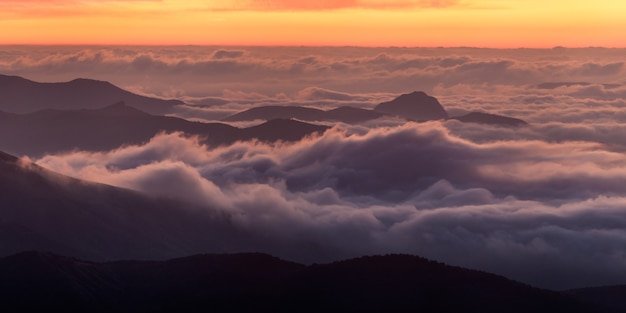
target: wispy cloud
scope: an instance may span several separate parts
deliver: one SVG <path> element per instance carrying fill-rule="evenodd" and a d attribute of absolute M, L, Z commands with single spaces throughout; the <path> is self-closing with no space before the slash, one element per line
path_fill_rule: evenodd
<path fill-rule="evenodd" d="M 343 9 L 357 8 L 368 9 L 395 9 L 418 8 L 443 8 L 458 5 L 461 0 L 394 0 L 390 1 L 372 0 L 328 0 L 308 1 L 272 0 L 251 0 L 246 2 L 240 1 L 226 1 L 219 4 L 212 5 L 210 8 L 214 10 L 236 10 L 263 11 L 313 11 Z"/>

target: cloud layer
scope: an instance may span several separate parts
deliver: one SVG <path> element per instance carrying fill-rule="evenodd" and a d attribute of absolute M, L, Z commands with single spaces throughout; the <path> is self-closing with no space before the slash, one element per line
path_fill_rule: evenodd
<path fill-rule="evenodd" d="M 309 248 L 322 247 L 334 252 L 303 261 L 326 261 L 365 254 L 394 252 L 413 253 L 453 264 L 490 271 L 539 286 L 559 288 L 626 283 L 626 269 L 626 140 L 624 136 L 626 119 L 624 50 L 599 48 L 531 50 L 384 48 L 230 47 L 6 47 L 0 54 L 0 72 L 37 80 L 56 81 L 85 77 L 110 81 L 126 89 L 148 95 L 180 98 L 195 106 L 181 108 L 177 114 L 186 118 L 213 120 L 258 105 L 301 105 L 330 108 L 347 105 L 369 108 L 403 93 L 421 89 L 436 97 L 452 116 L 478 110 L 525 119 L 529 127 L 507 128 L 451 121 L 416 124 L 394 119 L 375 120 L 361 125 L 339 125 L 322 135 L 291 144 L 238 143 L 210 150 L 183 134 L 161 134 L 145 144 L 96 153 L 78 152 L 62 155 L 50 155 L 36 161 L 41 165 L 66 174 L 167 197 L 182 197 L 230 214 L 236 223 L 272 240 Z M 284 252 L 283 257 L 298 259 L 300 254 Z"/>
<path fill-rule="evenodd" d="M 85 77 L 110 81 L 119 86 L 136 92 L 163 97 L 177 97 L 192 103 L 204 104 L 213 100 L 229 103 L 231 108 L 238 110 L 250 105 L 298 103 L 319 106 L 335 106 L 338 99 L 352 105 L 371 106 L 400 94 L 416 90 L 425 91 L 439 98 L 447 109 L 520 110 L 532 106 L 539 108 L 556 103 L 591 106 L 624 104 L 623 97 L 626 93 L 623 77 L 626 70 L 623 59 L 623 50 L 602 48 L 533 50 L 499 50 L 460 48 L 446 49 L 396 48 L 318 48 L 296 47 L 273 48 L 253 47 L 122 47 L 105 48 L 97 47 L 16 47 L 6 48 L 0 56 L 0 72 L 43 81 L 71 80 L 77 77 Z M 585 84 L 570 84 L 578 81 Z"/>
<path fill-rule="evenodd" d="M 304 0 L 300 1 L 278 0 L 251 0 L 247 1 L 226 1 L 222 3 L 210 6 L 215 10 L 241 10 L 264 11 L 284 10 L 291 11 L 298 11 L 302 10 L 307 11 L 329 10 L 354 8 L 377 9 L 426 8 L 442 8 L 452 6 L 458 4 L 459 0 L 395 0 L 391 1 L 371 0 L 324 0 L 312 1 Z"/>
<path fill-rule="evenodd" d="M 159 196 L 180 197 L 200 203 L 230 214 L 239 225 L 279 241 L 291 241 L 329 247 L 338 252 L 330 258 L 393 252 L 414 253 L 454 264 L 491 271 L 540 286 L 558 288 L 624 282 L 626 234 L 626 188 L 621 184 L 626 178 L 626 160 L 621 153 L 607 151 L 597 144 L 578 142 L 553 143 L 525 140 L 476 143 L 454 136 L 439 122 L 361 130 L 334 128 L 323 135 L 292 144 L 269 145 L 253 142 L 244 142 L 212 150 L 181 134 L 162 134 L 143 146 L 133 146 L 103 153 L 74 152 L 70 154 L 44 157 L 37 162 L 51 169 L 73 176 L 138 190 Z M 288 253 L 282 257 L 295 258 Z"/>

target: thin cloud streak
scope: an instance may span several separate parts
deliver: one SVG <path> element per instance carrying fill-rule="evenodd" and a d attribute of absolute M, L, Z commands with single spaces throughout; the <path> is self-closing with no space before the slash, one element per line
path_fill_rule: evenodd
<path fill-rule="evenodd" d="M 338 1 L 334 0 L 302 1 L 276 0 L 251 0 L 243 3 L 240 1 L 210 6 L 210 10 L 219 11 L 319 11 L 343 9 L 358 9 L 389 10 L 405 9 L 428 8 L 445 8 L 455 6 L 459 4 L 460 0 L 397 0 L 391 1 L 369 0 L 342 0 Z"/>

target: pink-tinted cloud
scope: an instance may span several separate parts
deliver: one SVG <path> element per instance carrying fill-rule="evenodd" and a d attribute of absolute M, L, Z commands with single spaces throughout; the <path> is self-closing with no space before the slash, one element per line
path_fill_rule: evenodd
<path fill-rule="evenodd" d="M 287 10 L 298 11 L 302 10 L 307 11 L 329 10 L 354 8 L 377 9 L 395 9 L 418 8 L 442 8 L 452 6 L 459 4 L 460 0 L 394 0 L 390 1 L 372 0 L 325 0 L 311 1 L 307 0 L 301 1 L 279 0 L 252 0 L 242 3 L 240 2 L 215 5 L 212 9 L 219 10 L 247 10 L 260 11 Z"/>
<path fill-rule="evenodd" d="M 330 258 L 394 252 L 415 253 L 454 264 L 487 270 L 541 286 L 558 288 L 623 282 L 625 269 L 621 256 L 626 242 L 625 187 L 621 183 L 626 177 L 626 159 L 623 154 L 604 150 L 602 145 L 582 142 L 551 143 L 539 140 L 506 140 L 477 144 L 453 135 L 441 123 L 436 122 L 366 130 L 334 129 L 318 137 L 309 138 L 297 143 L 269 145 L 256 142 L 242 142 L 214 149 L 199 145 L 197 140 L 178 134 L 161 134 L 144 145 L 126 147 L 103 153 L 74 152 L 64 155 L 51 155 L 38 160 L 38 164 L 74 176 L 130 188 L 154 195 L 187 199 L 229 214 L 236 225 L 280 243 L 304 244 L 324 247 L 334 251 Z M 283 257 L 295 258 L 294 250 L 281 252 Z M 579 275 L 564 275 L 576 271 Z"/>

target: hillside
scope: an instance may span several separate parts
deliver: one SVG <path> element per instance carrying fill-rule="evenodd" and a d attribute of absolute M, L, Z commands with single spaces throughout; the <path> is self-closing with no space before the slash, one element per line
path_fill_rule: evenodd
<path fill-rule="evenodd" d="M 0 149 L 18 155 L 40 156 L 47 153 L 57 153 L 76 149 L 92 151 L 102 151 L 109 150 L 125 145 L 145 143 L 151 138 L 161 132 L 183 132 L 189 135 L 197 135 L 201 137 L 202 143 L 214 146 L 226 144 L 239 140 L 257 139 L 270 142 L 279 140 L 294 141 L 312 133 L 325 131 L 328 127 L 294 121 L 286 122 L 269 122 L 246 129 L 242 129 L 220 123 L 209 123 L 193 122 L 174 117 L 151 115 L 122 103 L 118 103 L 103 108 L 91 110 L 44 110 L 26 114 L 0 114 Z"/>
<path fill-rule="evenodd" d="M 26 252 L 0 259 L 0 300 L 5 308 L 19 308 L 23 310 L 62 309 L 66 311 L 113 312 L 195 312 L 218 311 L 327 312 L 333 311 L 356 312 L 392 312 L 405 311 L 452 312 L 600 312 L 565 295 L 528 286 L 491 274 L 455 267 L 409 255 L 370 256 L 327 264 L 303 265 L 285 261 L 263 254 L 198 255 L 158 262 L 152 261 L 126 261 L 103 263 L 89 262 L 48 253 Z"/>
<path fill-rule="evenodd" d="M 66 82 L 45 83 L 32 81 L 18 76 L 0 75 L 0 110 L 13 113 L 28 113 L 45 109 L 75 110 L 80 109 L 95 109 L 118 102 L 123 102 L 132 107 L 154 114 L 163 114 L 171 112 L 172 106 L 184 104 L 180 100 L 166 100 L 138 95 L 122 89 L 108 82 L 81 78 Z"/>

